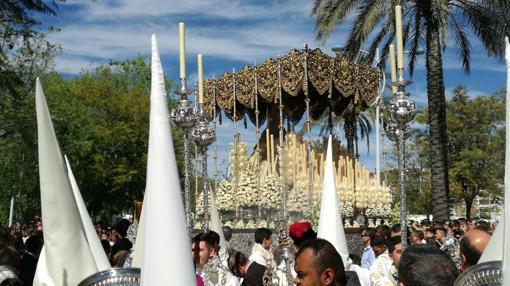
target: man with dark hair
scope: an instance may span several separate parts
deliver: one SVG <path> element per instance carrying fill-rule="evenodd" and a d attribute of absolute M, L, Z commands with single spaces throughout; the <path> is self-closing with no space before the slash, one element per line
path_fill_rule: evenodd
<path fill-rule="evenodd" d="M 388 247 L 389 243 L 386 237 L 380 236 L 376 236 L 372 244 L 376 257 L 374 262 L 370 268 L 370 277 L 371 285 L 395 285 L 395 279 L 393 275 L 396 271 L 392 268 L 393 262 L 389 254 Z"/>
<path fill-rule="evenodd" d="M 43 241 L 42 236 L 38 235 L 31 235 L 26 241 L 25 245 L 26 249 L 22 255 L 18 269 L 19 273 L 19 277 L 23 282 L 24 285 L 33 285 L 33 281 L 35 274 L 40 253 L 42 249 L 43 245 Z"/>
<path fill-rule="evenodd" d="M 117 222 L 112 232 L 112 234 L 117 235 L 117 239 L 115 243 L 111 248 L 111 252 L 112 266 L 114 265 L 113 262 L 113 258 L 117 253 L 119 251 L 130 251 L 133 245 L 131 241 L 127 238 L 126 239 L 127 233 L 127 231 L 130 225 L 130 221 L 126 219 L 122 219 L 118 222 Z"/>
<path fill-rule="evenodd" d="M 255 244 L 253 245 L 251 253 L 249 259 L 250 261 L 254 261 L 261 265 L 274 268 L 276 267 L 276 263 L 273 257 L 273 255 L 270 251 L 270 247 L 272 242 L 271 235 L 272 235 L 272 231 L 266 228 L 260 228 L 255 231 Z"/>
<path fill-rule="evenodd" d="M 361 261 L 361 265 L 360 265 L 362 268 L 369 269 L 375 259 L 375 254 L 373 248 L 372 250 L 371 241 L 371 237 L 373 237 L 373 230 L 366 228 L 364 229 L 363 229 L 361 234 L 361 238 L 363 245 L 363 251 Z"/>
<path fill-rule="evenodd" d="M 389 256 L 392 260 L 393 264 L 396 269 L 398 269 L 398 265 L 400 260 L 402 248 L 401 250 L 401 237 L 399 236 L 395 236 L 388 240 L 387 243 Z"/>
<path fill-rule="evenodd" d="M 391 227 L 390 234 L 388 238 L 394 237 L 396 236 L 400 236 L 401 234 L 401 226 L 400 224 L 396 224 Z"/>
<path fill-rule="evenodd" d="M 439 249 L 425 245 L 420 245 L 418 246 L 408 246 L 403 252 L 399 264 L 398 275 L 401 286 L 452 286 L 459 273 L 454 263 Z"/>
<path fill-rule="evenodd" d="M 476 229 L 472 229 L 465 233 L 460 242 L 460 258 L 462 266 L 464 270 L 478 263 L 481 256 L 491 237 L 490 233 Z"/>
<path fill-rule="evenodd" d="M 296 255 L 295 261 L 295 269 L 297 276 L 293 282 L 298 286 L 328 286 L 326 285 L 342 286 L 346 286 L 346 276 L 344 266 L 340 255 L 331 243 L 323 239 L 312 239 L 304 242 Z"/>
<path fill-rule="evenodd" d="M 216 253 L 215 244 L 215 240 L 211 232 L 204 232 L 196 235 L 192 240 L 192 250 L 193 258 L 197 267 L 201 269 L 206 265 L 210 258 L 212 258 Z"/>
<path fill-rule="evenodd" d="M 446 233 L 447 235 L 446 229 L 442 227 L 438 227 L 435 231 L 435 246 L 441 250 L 446 253 L 447 249 L 446 242 Z"/>
<path fill-rule="evenodd" d="M 219 243 L 219 235 L 213 231 L 206 232 L 197 234 L 192 240 L 192 253 L 196 268 L 196 272 L 203 280 L 206 285 L 210 283 L 215 284 L 221 280 L 223 285 L 233 286 L 237 284 L 236 278 L 221 264 L 220 258 L 216 256 Z M 205 273 L 215 273 L 215 275 L 205 275 Z M 210 281 L 207 279 L 216 279 L 217 281 Z"/>
<path fill-rule="evenodd" d="M 424 239 L 424 235 L 422 231 L 418 230 L 414 230 L 411 232 L 410 239 L 410 243 L 413 245 L 418 245 L 423 244 Z"/>
<path fill-rule="evenodd" d="M 246 257 L 242 252 L 235 252 L 228 258 L 228 266 L 230 270 L 235 276 L 243 278 L 242 286 L 264 286 L 263 277 L 265 272 L 267 268 L 254 261 L 249 261 Z"/>

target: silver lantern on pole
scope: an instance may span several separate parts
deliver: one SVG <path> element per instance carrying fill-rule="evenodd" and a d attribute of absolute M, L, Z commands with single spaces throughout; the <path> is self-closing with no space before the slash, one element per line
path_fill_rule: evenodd
<path fill-rule="evenodd" d="M 204 223 L 203 227 L 206 232 L 209 228 L 209 189 L 207 179 L 208 175 L 207 162 L 207 154 L 208 146 L 214 143 L 216 136 L 214 128 L 210 126 L 209 121 L 205 113 L 204 108 L 203 93 L 204 95 L 203 82 L 202 54 L 198 54 L 198 79 L 199 101 L 199 111 L 197 123 L 191 134 L 192 138 L 198 149 L 202 157 L 201 164 L 201 169 L 203 184 L 202 192 L 203 194 Z"/>
<path fill-rule="evenodd" d="M 406 153 L 405 146 L 405 140 L 410 136 L 410 129 L 409 124 L 414 118 L 416 114 L 415 104 L 410 95 L 405 91 L 405 87 L 412 82 L 404 80 L 404 66 L 403 53 L 404 55 L 402 32 L 402 8 L 398 4 L 395 8 L 395 21 L 397 45 L 397 68 L 395 74 L 395 61 L 393 45 L 390 45 L 390 61 L 392 72 L 391 72 L 393 88 L 393 96 L 389 103 L 388 113 L 389 117 L 388 123 L 386 127 L 388 138 L 396 143 L 398 156 L 399 183 L 400 189 L 400 214 L 401 236 L 401 245 L 403 249 L 407 246 L 407 217 L 408 213 L 406 195 L 407 182 L 405 160 Z M 394 78 L 398 76 L 398 79 Z"/>
<path fill-rule="evenodd" d="M 189 233 L 191 230 L 191 201 L 190 178 L 190 168 L 191 170 L 190 161 L 189 138 L 191 130 L 195 127 L 198 115 L 188 97 L 192 93 L 187 87 L 185 64 L 184 23 L 179 23 L 179 35 L 180 57 L 180 88 L 173 93 L 176 95 L 181 97 L 176 107 L 171 111 L 170 116 L 173 123 L 183 131 L 183 142 L 184 164 L 184 203 L 187 227 Z"/>

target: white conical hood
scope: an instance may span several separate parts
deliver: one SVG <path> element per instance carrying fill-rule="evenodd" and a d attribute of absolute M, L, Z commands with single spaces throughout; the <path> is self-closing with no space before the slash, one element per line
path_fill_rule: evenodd
<path fill-rule="evenodd" d="M 324 173 L 323 188 L 321 196 L 321 205 L 318 229 L 317 237 L 325 239 L 332 243 L 341 256 L 346 270 L 350 268 L 349 254 L 340 211 L 336 189 L 334 167 L 332 157 L 332 139 L 330 135 L 328 142 L 328 146 L 326 158 L 324 166 Z"/>
<path fill-rule="evenodd" d="M 68 176 L 63 157 L 59 147 L 40 81 L 36 80 L 36 105 L 38 136 L 38 149 L 42 218 L 44 229 L 44 247 L 41 254 L 43 259 L 39 259 L 34 285 L 64 285 L 75 286 L 89 275 L 99 272 L 87 241 L 86 235 Z"/>
<path fill-rule="evenodd" d="M 133 260 L 132 258 L 131 266 L 141 268 L 142 266 L 144 254 L 144 246 L 143 248 L 145 236 L 144 234 L 145 224 L 146 211 L 144 206 L 142 206 L 142 209 L 141 214 L 139 220 L 136 239 L 134 247 Z M 146 191 L 143 199 L 148 200 L 148 194 Z"/>
<path fill-rule="evenodd" d="M 510 45 L 509 38 L 505 36 L 506 52 L 505 54 L 507 67 L 507 79 L 506 102 L 506 137 L 505 160 L 504 200 L 503 216 L 507 219 L 502 221 L 503 229 L 503 262 L 502 269 L 504 274 L 503 277 L 503 285 L 510 285 Z"/>
<path fill-rule="evenodd" d="M 227 261 L 228 258 L 227 245 L 225 240 L 223 231 L 220 218 L 217 210 L 215 200 L 215 196 L 212 190 L 209 185 L 210 211 L 210 230 L 214 231 L 219 234 L 220 238 L 220 249 L 218 254 L 221 261 Z"/>
<path fill-rule="evenodd" d="M 78 186 L 67 157 L 64 155 L 67 168 L 68 174 L 69 179 L 71 184 L 74 196 L 81 218 L 82 223 L 85 231 L 87 240 L 95 262 L 98 269 L 100 271 L 111 269 L 111 266 L 97 234 L 82 197 Z"/>
<path fill-rule="evenodd" d="M 143 208 L 145 208 L 143 250 L 143 261 L 141 275 L 141 285 L 196 285 L 195 273 L 191 253 L 191 243 L 187 232 L 184 209 L 169 119 L 168 104 L 164 83 L 163 74 L 155 35 L 152 35 L 152 62 L 151 66 L 152 74 L 149 143 L 148 153 L 146 189 Z"/>
<path fill-rule="evenodd" d="M 501 261 L 503 257 L 503 238 L 504 240 L 503 233 L 504 233 L 503 228 L 505 221 L 504 217 L 502 217 L 496 229 L 481 256 L 478 263 L 486 262 L 491 261 Z"/>

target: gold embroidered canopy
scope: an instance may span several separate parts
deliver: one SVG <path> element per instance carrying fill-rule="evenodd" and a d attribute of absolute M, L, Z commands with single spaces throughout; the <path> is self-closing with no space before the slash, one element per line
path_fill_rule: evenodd
<path fill-rule="evenodd" d="M 204 81 L 204 109 L 212 117 L 214 107 L 221 109 L 228 117 L 233 118 L 235 109 L 236 115 L 235 119 L 241 119 L 246 113 L 255 123 L 255 95 L 257 99 L 259 116 L 259 125 L 268 117 L 268 108 L 277 104 L 281 93 L 285 117 L 297 123 L 306 111 L 306 101 L 309 100 L 310 116 L 315 120 L 330 108 L 337 115 L 341 115 L 346 109 L 354 107 L 358 110 L 364 110 L 378 97 L 379 83 L 379 75 L 377 71 L 368 65 L 353 64 L 343 57 L 330 57 L 319 49 L 310 50 L 306 47 L 300 51 L 293 49 L 286 55 L 277 59 L 269 58 L 262 65 L 252 66 L 246 66 L 236 73 L 225 73 L 217 79 L 212 79 Z"/>

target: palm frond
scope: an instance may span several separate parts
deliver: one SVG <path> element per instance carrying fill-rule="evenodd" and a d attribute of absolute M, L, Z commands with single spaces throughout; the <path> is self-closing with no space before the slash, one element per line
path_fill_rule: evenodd
<path fill-rule="evenodd" d="M 505 47 L 503 35 L 508 35 L 509 31 L 509 27 L 510 15 L 508 14 L 508 10 L 502 11 L 473 2 L 473 1 L 462 0 L 453 6 L 457 9 L 452 12 L 453 16 L 460 15 L 466 19 L 474 33 L 483 44 L 490 56 L 494 56 L 500 59 L 504 57 Z"/>
<path fill-rule="evenodd" d="M 316 18 L 315 24 L 315 28 L 314 28 L 317 33 L 316 38 L 319 41 L 324 42 L 329 36 L 336 28 L 337 26 L 341 25 L 353 9 L 358 6 L 361 0 L 316 0 L 313 8 L 312 9 L 312 16 Z"/>
<path fill-rule="evenodd" d="M 470 73 L 470 63 L 471 55 L 470 57 L 471 49 L 471 45 L 463 24 L 458 21 L 454 16 L 449 18 L 449 30 L 453 37 L 455 45 L 457 49 L 457 52 L 461 59 L 463 64 L 463 68 L 465 72 Z"/>
<path fill-rule="evenodd" d="M 422 17 L 423 16 L 418 6 L 414 6 L 412 9 L 414 10 L 414 27 L 413 32 L 409 35 L 410 39 L 410 43 L 409 66 L 409 72 L 411 76 L 414 74 L 414 70 L 417 57 L 417 53 L 421 44 L 423 43 L 425 37 L 422 28 L 423 24 Z"/>
<path fill-rule="evenodd" d="M 380 23 L 382 19 L 386 16 L 385 9 L 388 4 L 386 0 L 372 0 L 368 1 L 359 7 L 359 12 L 356 17 L 353 23 L 346 45 L 346 49 L 349 55 L 356 55 L 358 51 L 362 45 L 373 31 L 376 26 Z"/>

